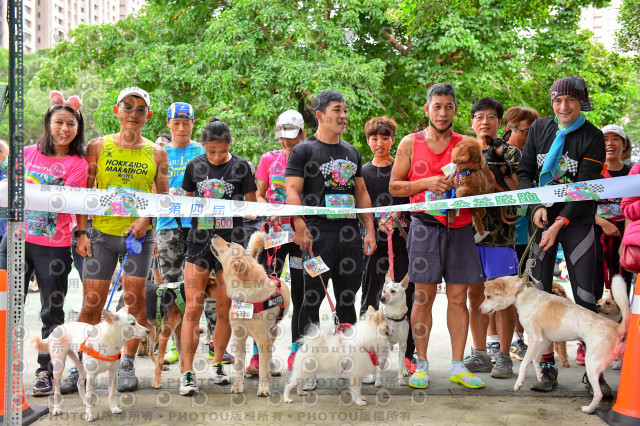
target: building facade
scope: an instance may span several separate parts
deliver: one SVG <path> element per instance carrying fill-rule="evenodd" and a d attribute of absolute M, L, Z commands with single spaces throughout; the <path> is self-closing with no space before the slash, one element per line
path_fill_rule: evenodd
<path fill-rule="evenodd" d="M 138 12 L 144 4 L 144 0 L 23 0 L 23 8 L 24 53 L 33 53 L 38 49 L 52 46 L 60 40 L 67 38 L 68 32 L 82 23 L 95 24 L 115 22 L 131 14 Z M 9 33 L 6 19 L 2 19 L 0 29 L 0 47 L 8 48 Z M 7 6 L 7 0 L 0 0 L 0 14 L 4 18 Z"/>
<path fill-rule="evenodd" d="M 618 15 L 622 0 L 612 0 L 608 7 L 599 9 L 592 6 L 583 9 L 580 22 L 581 28 L 590 30 L 593 34 L 592 40 L 603 44 L 607 50 L 615 51 L 616 37 L 616 33 L 621 27 L 617 20 Z"/>

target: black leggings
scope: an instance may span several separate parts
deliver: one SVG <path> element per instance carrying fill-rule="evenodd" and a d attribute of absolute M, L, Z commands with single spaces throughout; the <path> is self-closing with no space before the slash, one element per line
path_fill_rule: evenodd
<path fill-rule="evenodd" d="M 310 230 L 314 236 L 312 251 L 315 256 L 320 256 L 330 270 L 321 275 L 324 282 L 328 287 L 330 278 L 333 289 L 336 312 L 341 323 L 356 324 L 357 318 L 355 304 L 355 296 L 361 285 L 363 269 L 363 254 L 361 234 L 358 227 L 344 226 L 338 229 Z M 311 277 L 304 270 L 304 299 L 299 320 L 299 331 L 306 333 L 309 324 L 320 324 L 319 314 L 320 306 L 325 297 L 325 293 L 320 276 Z M 303 261 L 308 258 L 304 252 Z"/>
<path fill-rule="evenodd" d="M 260 254 L 259 261 L 265 268 L 268 274 L 280 277 L 283 271 L 285 259 L 288 253 L 290 260 L 289 270 L 291 277 L 291 295 L 292 315 L 291 324 L 292 342 L 296 342 L 301 337 L 299 326 L 299 318 L 304 296 L 304 282 L 302 269 L 299 269 L 291 267 L 291 257 L 301 258 L 301 254 L 299 246 L 292 242 L 278 247 L 274 249 L 265 250 Z M 275 252 L 275 260 L 273 257 Z M 270 264 L 268 264 L 270 258 Z"/>
<path fill-rule="evenodd" d="M 370 305 L 378 309 L 381 292 L 384 285 L 386 273 L 389 269 L 388 242 L 378 238 L 376 251 L 370 256 L 365 256 L 365 270 L 362 282 L 362 296 L 360 314 L 364 314 Z M 409 263 L 406 242 L 397 230 L 392 237 L 394 257 L 394 279 L 398 282 L 402 280 L 407 273 Z M 409 283 L 406 293 L 406 301 L 408 308 L 408 318 L 411 318 L 411 314 L 415 289 L 414 283 Z M 415 351 L 415 347 L 410 326 L 407 342 L 407 346 L 405 356 L 411 359 Z"/>
<path fill-rule="evenodd" d="M 604 284 L 603 266 L 602 262 L 598 262 L 598 253 L 599 247 L 596 243 L 594 225 L 590 224 L 571 224 L 561 229 L 558 234 L 554 245 L 545 252 L 541 252 L 540 258 L 533 269 L 533 277 L 541 281 L 537 288 L 551 293 L 552 289 L 554 269 L 558 244 L 562 244 L 575 302 L 579 305 L 595 312 L 597 300 L 602 296 Z M 542 233 L 539 229 L 533 251 L 538 252 Z"/>

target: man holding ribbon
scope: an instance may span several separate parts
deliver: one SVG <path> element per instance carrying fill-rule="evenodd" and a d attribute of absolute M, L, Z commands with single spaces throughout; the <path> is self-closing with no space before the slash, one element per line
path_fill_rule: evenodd
<path fill-rule="evenodd" d="M 518 172 L 518 177 L 521 189 L 571 183 L 601 178 L 606 155 L 603 133 L 582 115 L 582 111 L 592 111 L 585 79 L 572 76 L 556 80 L 551 89 L 551 101 L 555 116 L 536 120 L 530 128 Z M 532 275 L 538 287 L 548 292 L 552 290 L 554 264 L 559 242 L 563 246 L 575 302 L 595 313 L 596 302 L 602 294 L 596 294 L 598 289 L 602 290 L 603 272 L 601 263 L 596 262 L 597 247 L 594 236 L 594 221 L 596 206 L 594 201 L 533 205 L 529 210 L 534 227 L 546 229 L 537 235 L 533 253 L 540 253 L 532 270 Z M 531 389 L 548 392 L 557 384 L 557 370 L 554 366 L 553 345 L 542 353 L 543 380 L 534 384 Z M 600 381 L 603 393 L 607 394 L 602 375 Z"/>

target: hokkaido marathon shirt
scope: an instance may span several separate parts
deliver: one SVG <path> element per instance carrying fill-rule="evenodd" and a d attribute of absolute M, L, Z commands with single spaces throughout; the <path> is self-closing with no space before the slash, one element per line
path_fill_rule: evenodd
<path fill-rule="evenodd" d="M 355 187 L 354 178 L 362 176 L 361 156 L 357 149 L 350 144 L 342 140 L 337 144 L 324 143 L 313 135 L 294 147 L 290 155 L 286 171 L 286 177 L 304 177 L 304 185 L 301 196 L 303 206 L 347 207 L 351 208 L 355 207 Z M 316 227 L 322 230 L 330 230 L 339 231 L 343 226 L 358 227 L 358 222 L 356 213 L 344 215 L 340 214 L 332 215 L 310 215 L 306 216 L 307 227 Z"/>
<path fill-rule="evenodd" d="M 548 185 L 555 185 L 580 182 L 602 178 L 602 172 L 606 154 L 603 133 L 588 120 L 581 127 L 566 135 L 562 159 L 555 174 L 556 178 Z M 521 189 L 530 189 L 538 186 L 540 172 L 550 148 L 555 139 L 558 126 L 553 117 L 536 119 L 531 126 L 517 173 Z M 571 223 L 584 224 L 595 224 L 596 201 L 577 201 L 579 202 L 556 203 L 547 207 L 549 225 L 558 216 L 566 217 Z M 570 193 L 563 196 L 578 200 L 590 200 L 593 195 L 597 196 L 591 188 L 576 188 Z M 537 205 L 531 204 L 528 210 L 530 215 Z"/>
<path fill-rule="evenodd" d="M 372 207 L 378 207 L 396 205 L 409 203 L 409 197 L 392 197 L 389 191 L 390 176 L 393 167 L 393 163 L 384 167 L 377 167 L 371 161 L 362 166 L 362 175 L 372 203 Z M 379 219 L 388 217 L 388 213 L 375 213 L 376 233 L 378 241 L 387 241 L 387 234 L 378 229 L 377 224 Z M 407 227 L 410 219 L 408 212 L 404 212 L 399 220 Z M 400 233 L 396 229 L 394 233 Z"/>
<path fill-rule="evenodd" d="M 114 192 L 107 197 L 101 197 L 101 207 L 106 207 L 105 216 L 94 216 L 93 227 L 106 234 L 117 236 L 125 236 L 125 232 L 138 217 L 138 199 L 136 192 L 151 193 L 153 183 L 157 172 L 154 156 L 154 143 L 143 138 L 144 144 L 140 149 L 127 149 L 116 146 L 113 140 L 113 134 L 103 137 L 103 147 L 97 163 L 97 172 L 96 181 L 98 189 L 108 189 Z M 150 223 L 148 230 L 153 227 Z"/>
<path fill-rule="evenodd" d="M 168 144 L 162 148 L 167 152 L 169 165 L 168 175 L 169 179 L 169 194 L 181 196 L 186 192 L 182 188 L 182 183 L 186 168 L 189 161 L 199 155 L 204 154 L 204 149 L 199 142 L 191 141 L 190 144 L 184 147 L 174 147 Z M 171 217 L 159 217 L 157 224 L 157 230 L 174 229 L 179 228 L 175 218 Z M 184 217 L 180 219 L 182 228 L 189 228 L 191 224 L 191 217 Z"/>
<path fill-rule="evenodd" d="M 245 194 L 256 191 L 257 189 L 250 167 L 247 161 L 241 157 L 231 154 L 231 160 L 221 165 L 214 165 L 210 163 L 205 153 L 194 158 L 187 165 L 181 187 L 187 192 L 193 192 L 195 196 L 199 197 L 241 201 L 245 200 Z M 233 241 L 242 244 L 244 239 L 243 222 L 243 217 L 193 217 L 187 241 L 201 244 L 208 243 L 213 235 L 218 235 L 228 241 Z"/>

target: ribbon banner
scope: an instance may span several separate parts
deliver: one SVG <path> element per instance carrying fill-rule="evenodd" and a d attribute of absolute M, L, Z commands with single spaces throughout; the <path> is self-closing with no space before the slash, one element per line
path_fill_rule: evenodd
<path fill-rule="evenodd" d="M 108 216 L 147 217 L 227 217 L 317 215 L 356 213 L 385 213 L 395 211 L 418 211 L 534 204 L 549 204 L 561 202 L 613 199 L 640 195 L 640 175 L 633 175 L 568 184 L 450 199 L 372 208 L 313 207 L 201 198 L 162 194 L 151 194 L 122 189 L 104 190 L 33 184 L 25 184 L 25 210 Z M 7 207 L 7 185 L 4 181 L 0 186 L 0 207 Z"/>

